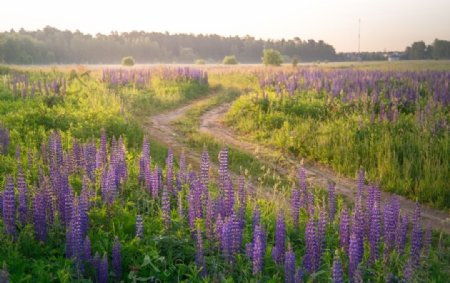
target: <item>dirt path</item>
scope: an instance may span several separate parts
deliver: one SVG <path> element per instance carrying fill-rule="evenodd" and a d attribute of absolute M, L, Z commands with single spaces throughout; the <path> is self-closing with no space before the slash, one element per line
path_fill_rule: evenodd
<path fill-rule="evenodd" d="M 285 154 L 282 159 L 274 154 L 274 150 L 269 147 L 256 144 L 244 139 L 221 122 L 223 116 L 228 110 L 231 104 L 224 104 L 205 113 L 201 118 L 200 127 L 200 131 L 206 133 L 227 144 L 247 152 L 272 164 L 274 169 L 280 174 L 287 174 L 295 176 L 299 166 L 303 161 L 288 154 Z M 331 169 L 318 165 L 307 162 L 303 164 L 309 182 L 326 188 L 329 181 L 336 183 L 336 192 L 342 195 L 348 200 L 353 201 L 356 195 L 357 182 L 352 179 L 343 177 L 336 175 Z M 450 214 L 445 212 L 422 205 L 422 216 L 424 225 L 429 225 L 434 229 L 441 230 L 450 235 Z M 401 196 L 397 196 L 402 210 L 412 216 L 416 203 Z M 390 199 L 392 194 L 385 192 L 381 192 L 381 198 L 384 202 Z"/>
<path fill-rule="evenodd" d="M 304 162 L 286 154 L 281 160 L 275 153 L 273 149 L 250 142 L 242 138 L 221 122 L 222 116 L 226 113 L 230 106 L 228 103 L 219 106 L 208 111 L 202 115 L 200 123 L 200 131 L 209 134 L 225 144 L 232 146 L 251 154 L 269 164 L 280 174 L 295 176 L 299 165 Z M 172 148 L 177 155 L 185 151 L 187 162 L 197 169 L 199 168 L 199 162 L 201 154 L 188 148 L 183 142 L 183 137 L 178 135 L 171 124 L 171 122 L 181 117 L 198 103 L 209 98 L 207 97 L 190 103 L 177 109 L 159 114 L 148 118 L 144 125 L 149 135 L 154 139 Z M 307 162 L 303 164 L 310 184 L 326 187 L 329 181 L 336 182 L 336 191 L 350 201 L 354 200 L 357 186 L 357 182 L 353 179 L 337 176 L 331 169 Z M 450 235 L 450 214 L 422 205 L 422 213 L 423 223 L 430 226 L 434 229 L 443 231 Z M 279 202 L 284 203 L 288 202 L 282 194 L 277 194 L 269 188 L 265 188 L 259 191 L 260 197 L 269 197 Z M 401 208 L 405 212 L 412 215 L 416 203 L 401 196 L 398 196 Z M 387 200 L 393 195 L 382 191 L 382 202 Z M 213 173 L 217 172 L 217 166 L 211 163 L 211 169 Z M 233 174 L 233 178 L 238 177 Z"/>

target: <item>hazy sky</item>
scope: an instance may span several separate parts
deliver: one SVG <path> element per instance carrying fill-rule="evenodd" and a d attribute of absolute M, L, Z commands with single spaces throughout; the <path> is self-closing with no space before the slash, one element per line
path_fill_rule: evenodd
<path fill-rule="evenodd" d="M 40 0 L 36 1 L 8 0 L 0 4 L 0 31 L 24 28 L 28 30 L 41 29 L 47 25 L 61 29 L 78 30 L 93 34 L 138 30 L 177 33 L 195 33 L 245 36 L 250 35 L 257 37 L 274 39 L 299 37 L 303 39 L 321 39 L 333 45 L 337 51 L 358 51 L 358 19 L 361 18 L 361 51 L 403 50 L 414 41 L 423 40 L 429 44 L 436 38 L 450 40 L 450 0 L 370 0 L 273 0 L 269 1 L 229 0 L 225 1 L 203 0 L 176 1 L 172 0 L 148 1 L 125 0 L 118 1 L 112 0 L 74 0 L 70 1 Z"/>

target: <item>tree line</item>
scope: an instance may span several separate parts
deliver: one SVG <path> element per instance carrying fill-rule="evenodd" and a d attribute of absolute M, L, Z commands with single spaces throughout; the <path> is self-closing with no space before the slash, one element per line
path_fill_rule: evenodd
<path fill-rule="evenodd" d="M 444 40 L 435 39 L 433 43 L 427 46 L 424 41 L 419 41 L 415 42 L 410 46 L 407 47 L 404 55 L 405 59 L 417 60 L 426 59 L 450 59 L 450 41 Z"/>
<path fill-rule="evenodd" d="M 234 55 L 240 63 L 260 63 L 263 50 L 269 48 L 277 50 L 284 56 L 284 62 L 289 62 L 295 58 L 299 58 L 303 62 L 326 60 L 332 61 L 337 57 L 334 47 L 321 40 L 302 40 L 298 37 L 286 40 L 267 40 L 259 39 L 249 36 L 242 37 L 234 36 L 226 37 L 213 34 L 208 35 L 176 34 L 136 31 L 120 33 L 112 32 L 108 35 L 98 33 L 94 36 L 76 31 L 61 30 L 48 26 L 41 30 L 29 31 L 22 29 L 18 31 L 13 30 L 0 33 L 0 62 L 11 64 L 50 64 L 54 63 L 67 64 L 76 63 L 87 64 L 111 64 L 120 63 L 121 58 L 125 56 L 132 56 L 139 63 L 191 63 L 200 58 L 210 62 L 221 62 L 225 56 Z"/>

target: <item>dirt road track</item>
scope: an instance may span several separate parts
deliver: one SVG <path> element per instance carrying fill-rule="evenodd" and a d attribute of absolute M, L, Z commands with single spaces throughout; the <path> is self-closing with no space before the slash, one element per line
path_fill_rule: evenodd
<path fill-rule="evenodd" d="M 200 123 L 200 132 L 207 133 L 223 143 L 241 150 L 263 159 L 265 163 L 269 162 L 276 171 L 280 174 L 284 174 L 295 175 L 302 161 L 290 155 L 285 155 L 281 160 L 273 155 L 274 150 L 268 147 L 259 145 L 245 140 L 221 122 L 221 119 L 230 107 L 230 104 L 223 104 L 208 111 L 202 115 Z M 200 153 L 190 150 L 183 142 L 183 138 L 177 135 L 175 129 L 171 126 L 171 122 L 181 117 L 198 102 L 196 101 L 189 104 L 171 111 L 160 114 L 149 118 L 146 124 L 146 127 L 151 137 L 169 146 L 178 154 L 185 149 L 187 161 L 195 167 L 199 167 Z M 307 162 L 303 164 L 307 175 L 308 183 L 326 187 L 329 181 L 336 183 L 336 192 L 344 196 L 348 201 L 354 201 L 357 186 L 357 182 L 352 179 L 338 176 L 331 169 L 318 165 Z M 450 214 L 424 205 L 422 205 L 422 215 L 423 223 L 431 227 L 436 230 L 441 230 L 450 235 Z M 402 211 L 412 215 L 416 203 L 401 196 L 398 197 Z M 386 201 L 393 195 L 386 192 L 382 192 L 381 197 L 382 201 Z M 262 194 L 272 197 L 275 195 L 269 189 Z M 212 169 L 218 171 L 215 166 L 211 165 Z"/>

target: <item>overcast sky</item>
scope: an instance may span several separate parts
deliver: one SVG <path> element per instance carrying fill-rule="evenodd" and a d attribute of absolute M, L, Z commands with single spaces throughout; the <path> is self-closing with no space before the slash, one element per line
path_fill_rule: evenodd
<path fill-rule="evenodd" d="M 304 40 L 311 39 L 322 40 L 333 45 L 337 51 L 358 51 L 358 19 L 361 19 L 361 51 L 403 50 L 414 41 L 423 40 L 428 44 L 436 38 L 450 40 L 450 0 L 375 0 L 371 1 L 365 0 L 275 0 L 269 1 L 229 0 L 225 1 L 203 0 L 176 1 L 172 0 L 148 1 L 125 0 L 120 1 L 86 0 L 59 1 L 51 0 L 26 1 L 20 0 L 5 0 L 0 6 L 0 31 L 24 28 L 28 30 L 41 29 L 47 25 L 61 29 L 78 30 L 91 34 L 129 31 L 136 30 L 177 33 L 235 35 L 277 39 L 299 37 Z"/>

